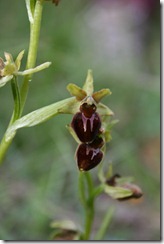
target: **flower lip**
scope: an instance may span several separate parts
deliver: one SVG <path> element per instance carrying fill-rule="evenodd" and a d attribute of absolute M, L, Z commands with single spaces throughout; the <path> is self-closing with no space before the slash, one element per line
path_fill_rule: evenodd
<path fill-rule="evenodd" d="M 99 132 L 101 127 L 101 120 L 99 116 L 96 112 L 92 114 L 93 115 L 89 118 L 85 117 L 85 116 L 83 113 L 79 112 L 80 113 L 76 113 L 73 118 L 71 124 L 71 126 L 75 132 L 80 141 L 83 142 L 87 143 L 91 142 L 95 139 Z"/>
<path fill-rule="evenodd" d="M 96 138 L 89 144 L 92 148 L 97 149 L 98 148 L 102 148 L 103 144 L 104 146 L 104 141 L 102 137 L 96 136 Z"/>
<path fill-rule="evenodd" d="M 78 167 L 80 171 L 87 171 L 97 166 L 101 161 L 103 157 L 103 155 L 102 151 L 98 148 L 96 148 L 96 149 L 90 146 L 90 144 L 86 144 L 82 143 L 83 144 L 80 144 L 77 150 L 77 154 L 76 152 L 77 157 L 77 161 Z"/>
<path fill-rule="evenodd" d="M 83 103 L 80 107 L 80 111 L 86 116 L 84 117 L 90 118 L 93 114 L 94 112 L 95 114 L 96 109 L 97 109 L 95 105 L 93 104 L 91 104 L 91 105 L 87 103 Z"/>

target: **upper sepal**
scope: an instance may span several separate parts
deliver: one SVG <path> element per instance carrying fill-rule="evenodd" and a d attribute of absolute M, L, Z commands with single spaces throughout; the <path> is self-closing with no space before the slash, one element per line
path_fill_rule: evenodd
<path fill-rule="evenodd" d="M 108 107 L 102 103 L 100 103 L 101 99 L 105 97 L 106 96 L 111 94 L 111 91 L 108 89 L 102 89 L 99 91 L 94 92 L 94 89 L 92 71 L 90 70 L 88 70 L 87 77 L 85 82 L 82 88 L 78 87 L 77 85 L 73 84 L 72 83 L 68 84 L 67 89 L 70 93 L 71 95 L 75 96 L 78 102 L 81 102 L 81 104 L 86 103 L 92 105 L 90 104 L 94 104 L 97 108 L 97 112 L 101 115 L 99 116 L 110 116 L 114 115 L 113 111 Z M 80 110 L 78 109 L 76 112 L 77 112 Z"/>

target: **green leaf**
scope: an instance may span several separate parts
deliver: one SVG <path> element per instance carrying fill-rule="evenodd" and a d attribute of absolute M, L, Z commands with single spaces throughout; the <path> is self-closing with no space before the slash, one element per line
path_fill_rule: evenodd
<path fill-rule="evenodd" d="M 104 192 L 113 198 L 116 199 L 127 197 L 132 195 L 133 193 L 131 190 L 126 188 L 114 186 L 115 187 L 110 186 L 106 184 L 105 184 L 104 188 Z"/>
<path fill-rule="evenodd" d="M 108 209 L 108 210 L 105 214 L 104 218 L 101 224 L 99 229 L 96 234 L 95 239 L 96 240 L 102 240 L 105 235 L 106 232 L 109 227 L 111 221 L 114 214 L 115 208 L 112 206 L 111 205 Z"/>
<path fill-rule="evenodd" d="M 44 107 L 36 110 L 30 113 L 15 121 L 8 129 L 6 133 L 5 140 L 8 141 L 9 141 L 11 137 L 13 137 L 18 129 L 25 127 L 31 127 L 39 124 L 44 122 L 49 119 L 58 114 L 64 113 L 67 114 L 74 113 L 75 109 L 76 111 L 77 102 L 76 98 L 72 97 L 74 98 L 69 98 Z"/>

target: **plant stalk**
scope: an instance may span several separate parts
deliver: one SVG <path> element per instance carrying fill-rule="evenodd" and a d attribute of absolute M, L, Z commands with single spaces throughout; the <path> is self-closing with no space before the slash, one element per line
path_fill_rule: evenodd
<path fill-rule="evenodd" d="M 44 0 L 37 0 L 35 5 L 34 14 L 34 22 L 30 24 L 30 39 L 28 55 L 27 60 L 26 69 L 29 69 L 34 67 L 36 62 L 38 47 L 40 31 L 42 15 L 43 8 L 43 4 Z M 16 93 L 18 92 L 16 80 L 12 80 L 12 88 L 14 99 L 14 108 L 12 116 L 8 128 L 16 119 L 20 118 L 23 111 L 26 100 L 28 93 L 29 87 L 29 83 L 32 77 L 32 75 L 26 75 L 24 78 L 23 85 L 22 85 L 20 94 Z M 5 138 L 5 133 L 0 144 L 0 164 L 2 164 L 5 155 L 15 135 L 11 136 L 10 140 L 6 141 Z"/>
<path fill-rule="evenodd" d="M 30 23 L 30 41 L 28 55 L 27 60 L 26 69 L 30 69 L 35 67 L 36 62 L 38 47 L 40 32 L 41 23 L 43 8 L 43 0 L 37 0 L 36 3 L 34 13 L 34 19 L 33 23 Z M 29 88 L 29 82 L 31 81 L 32 75 L 26 75 L 24 78 L 23 84 L 21 88 L 21 114 L 22 114 L 27 97 Z"/>
<path fill-rule="evenodd" d="M 93 193 L 94 188 L 91 176 L 89 173 L 90 172 L 80 172 L 79 179 L 79 190 L 81 201 L 83 205 L 85 213 L 84 234 L 83 232 L 82 236 L 82 240 L 89 240 L 92 228 L 92 226 L 94 218 L 94 203 L 95 199 Z"/>
<path fill-rule="evenodd" d="M 104 237 L 107 230 L 108 229 L 113 216 L 114 211 L 114 207 L 112 207 L 110 206 L 108 210 L 105 214 L 104 218 L 100 227 L 95 237 L 95 240 L 99 240 L 97 241 L 103 240 Z"/>
<path fill-rule="evenodd" d="M 20 109 L 21 103 L 20 96 L 19 85 L 18 87 L 17 77 L 14 76 L 12 80 L 11 79 L 11 84 L 12 90 L 14 101 L 14 108 L 12 117 L 10 122 L 9 125 L 13 123 L 15 120 L 19 118 L 20 114 Z"/>
<path fill-rule="evenodd" d="M 86 209 L 85 210 L 85 228 L 84 237 L 83 235 L 84 240 L 89 240 L 92 228 L 94 217 L 94 199 L 92 199 L 94 198 L 90 199 L 89 203 Z"/>

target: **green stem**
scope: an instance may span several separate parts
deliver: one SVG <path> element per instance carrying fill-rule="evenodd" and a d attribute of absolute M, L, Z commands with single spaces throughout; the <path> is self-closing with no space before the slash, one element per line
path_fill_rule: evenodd
<path fill-rule="evenodd" d="M 36 3 L 34 13 L 34 19 L 33 23 L 30 24 L 30 41 L 28 55 L 27 60 L 26 69 L 30 69 L 34 67 L 36 62 L 38 47 L 40 31 L 42 15 L 43 7 L 43 0 L 37 0 Z M 26 100 L 29 88 L 29 83 L 32 77 L 32 75 L 26 75 L 24 79 L 23 84 L 21 88 L 21 112 L 22 114 L 23 110 Z"/>
<path fill-rule="evenodd" d="M 94 200 L 92 197 L 88 203 L 88 205 L 86 209 L 85 210 L 85 231 L 83 236 L 84 240 L 89 240 L 92 228 L 92 226 L 94 218 Z"/>
<path fill-rule="evenodd" d="M 0 144 L 0 166 L 2 163 L 4 158 L 9 147 L 11 143 L 13 138 L 12 138 L 8 141 L 6 143 L 5 138 L 5 134 L 3 138 L 2 139 L 2 140 Z"/>
<path fill-rule="evenodd" d="M 14 123 L 15 120 L 19 118 L 20 114 L 20 105 L 21 103 L 20 98 L 19 85 L 18 87 L 17 77 L 16 79 L 15 75 L 11 81 L 11 84 L 12 90 L 14 101 L 14 107 L 12 116 L 10 121 L 8 127 L 13 123 Z M 2 163 L 5 155 L 11 143 L 14 136 L 14 135 L 11 137 L 9 141 L 6 141 L 5 138 L 6 133 L 5 133 L 0 144 L 0 164 Z"/>
<path fill-rule="evenodd" d="M 43 5 L 44 0 L 37 0 L 35 5 L 34 16 L 34 20 L 32 24 L 31 22 L 30 29 L 30 41 L 28 55 L 27 61 L 26 68 L 27 69 L 33 68 L 35 66 L 37 54 L 39 38 L 41 22 L 42 15 Z M 15 101 L 14 110 L 10 121 L 9 126 L 17 119 L 21 116 L 26 100 L 29 88 L 29 81 L 31 80 L 32 76 L 33 75 L 26 75 L 24 79 L 23 84 L 21 88 L 21 93 L 19 98 L 17 82 L 18 81 L 14 80 L 12 82 L 12 89 Z M 10 140 L 6 141 L 5 138 L 5 133 L 0 144 L 0 164 L 2 163 L 5 155 L 15 135 L 11 136 Z"/>
<path fill-rule="evenodd" d="M 86 203 L 87 201 L 85 191 L 85 187 L 84 176 L 84 172 L 79 172 L 79 178 L 78 182 L 79 194 L 81 202 L 82 203 L 84 207 L 86 207 Z"/>
<path fill-rule="evenodd" d="M 11 82 L 12 91 L 14 100 L 14 109 L 12 117 L 10 123 L 11 124 L 17 119 L 19 118 L 20 114 L 20 108 L 21 104 L 20 95 L 19 88 L 17 80 L 17 76 L 16 78 L 15 75 Z"/>
<path fill-rule="evenodd" d="M 88 198 L 90 198 L 92 194 L 93 190 L 93 184 L 91 176 L 89 172 L 86 172 L 85 175 L 88 189 Z"/>
<path fill-rule="evenodd" d="M 107 230 L 107 228 L 108 228 L 112 218 L 114 212 L 114 208 L 112 207 L 110 207 L 105 215 L 102 223 L 99 230 L 98 231 L 95 237 L 95 240 L 103 240 L 103 238 Z"/>
<path fill-rule="evenodd" d="M 104 192 L 104 184 L 100 184 L 98 187 L 94 188 L 92 195 L 93 198 L 94 196 L 94 198 L 98 196 L 103 192 Z"/>
<path fill-rule="evenodd" d="M 85 217 L 84 232 L 82 236 L 82 240 L 89 240 L 92 228 L 92 226 L 94 218 L 94 203 L 95 199 L 93 193 L 94 187 L 93 189 L 93 184 L 91 176 L 89 173 L 90 172 L 80 172 L 79 179 L 79 189 L 81 201 L 83 205 L 85 212 Z"/>

